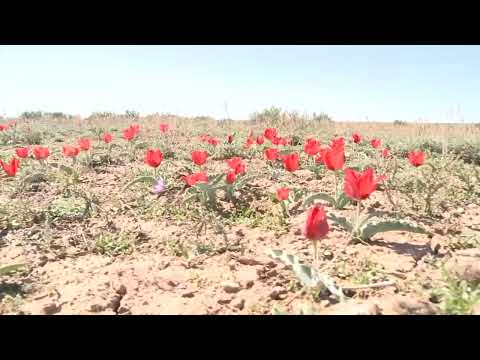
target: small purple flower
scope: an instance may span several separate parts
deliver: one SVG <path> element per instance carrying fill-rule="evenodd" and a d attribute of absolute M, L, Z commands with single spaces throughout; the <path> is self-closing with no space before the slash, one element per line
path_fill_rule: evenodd
<path fill-rule="evenodd" d="M 156 180 L 156 184 L 154 186 L 153 191 L 156 195 L 157 194 L 164 192 L 166 188 L 164 180 L 160 177 Z"/>

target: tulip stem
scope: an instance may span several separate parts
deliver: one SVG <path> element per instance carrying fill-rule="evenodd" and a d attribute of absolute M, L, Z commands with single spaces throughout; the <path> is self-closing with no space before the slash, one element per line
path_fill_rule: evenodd
<path fill-rule="evenodd" d="M 318 269 L 318 241 L 316 240 L 313 241 L 314 255 L 314 268 L 317 269 Z"/>
<path fill-rule="evenodd" d="M 359 231 L 360 220 L 361 208 L 361 201 L 358 200 L 357 202 L 356 211 L 355 222 L 354 220 L 355 225 L 352 230 L 352 235 L 351 233 L 352 239 Z"/>
<path fill-rule="evenodd" d="M 337 178 L 337 174 L 335 170 L 334 173 L 334 179 L 335 195 L 335 201 L 337 200 L 338 190 Z"/>

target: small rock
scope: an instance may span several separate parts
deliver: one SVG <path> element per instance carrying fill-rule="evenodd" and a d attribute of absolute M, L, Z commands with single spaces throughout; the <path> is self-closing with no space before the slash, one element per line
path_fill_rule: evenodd
<path fill-rule="evenodd" d="M 302 235 L 302 230 L 299 228 L 298 228 L 294 231 L 294 235 Z"/>
<path fill-rule="evenodd" d="M 282 295 L 286 295 L 287 291 L 282 287 L 278 286 L 275 286 L 269 296 L 272 300 L 281 300 L 287 297 Z"/>
<path fill-rule="evenodd" d="M 381 313 L 380 309 L 377 304 L 371 303 L 355 303 L 340 303 L 327 308 L 327 311 L 322 314 L 330 315 L 380 315 Z"/>
<path fill-rule="evenodd" d="M 57 313 L 61 310 L 61 307 L 57 304 L 53 302 L 52 303 L 48 303 L 43 306 L 42 311 L 47 315 L 51 315 Z"/>
<path fill-rule="evenodd" d="M 238 229 L 235 233 L 238 237 L 242 238 L 245 237 L 245 234 L 242 229 Z"/>
<path fill-rule="evenodd" d="M 93 312 L 100 312 L 105 310 L 105 306 L 104 306 L 100 304 L 94 304 L 90 306 L 90 311 Z"/>
<path fill-rule="evenodd" d="M 218 299 L 217 298 L 217 303 L 221 305 L 225 305 L 230 303 L 232 301 L 232 297 L 230 296 L 223 296 Z"/>
<path fill-rule="evenodd" d="M 178 286 L 179 284 L 179 282 L 174 280 L 169 280 L 167 283 L 169 286 L 174 287 Z"/>
<path fill-rule="evenodd" d="M 276 269 L 273 269 L 269 271 L 265 274 L 269 277 L 273 277 L 278 275 L 278 273 Z"/>
<path fill-rule="evenodd" d="M 386 304 L 385 308 L 393 310 L 394 314 L 405 315 L 433 315 L 438 313 L 436 307 L 427 301 L 417 299 L 413 299 L 401 296 L 402 297 L 395 297 L 390 304 Z"/>
<path fill-rule="evenodd" d="M 327 250 L 323 252 L 323 256 L 324 258 L 329 260 L 333 258 L 333 253 L 331 251 Z"/>
<path fill-rule="evenodd" d="M 235 308 L 240 309 L 238 310 L 243 310 L 243 309 L 245 305 L 245 299 L 241 298 L 237 299 L 232 302 L 232 306 Z"/>
<path fill-rule="evenodd" d="M 131 313 L 130 309 L 127 307 L 122 305 L 122 306 L 119 307 L 117 311 L 118 314 L 126 315 Z"/>
<path fill-rule="evenodd" d="M 232 259 L 232 261 L 231 259 L 228 263 L 228 266 L 230 270 L 236 270 L 236 261 Z"/>
<path fill-rule="evenodd" d="M 238 262 L 244 265 L 248 265 L 253 266 L 260 265 L 267 266 L 271 268 L 275 267 L 277 264 L 270 257 L 266 256 L 259 256 L 255 258 L 251 258 L 243 256 L 237 259 Z"/>
<path fill-rule="evenodd" d="M 188 291 L 183 292 L 181 296 L 185 298 L 193 298 L 195 295 L 195 291 L 190 290 L 186 290 Z"/>
<path fill-rule="evenodd" d="M 127 293 L 127 289 L 126 289 L 125 285 L 122 284 L 118 286 L 115 290 L 115 292 L 119 295 L 123 296 Z"/>
<path fill-rule="evenodd" d="M 433 254 L 439 254 L 440 251 L 442 247 L 441 244 L 441 242 L 438 236 L 435 236 L 430 240 L 429 245 L 430 249 Z"/>
<path fill-rule="evenodd" d="M 221 285 L 223 289 L 226 293 L 236 293 L 241 290 L 241 289 L 240 285 L 235 282 L 231 281 L 225 281 L 221 283 Z"/>
<path fill-rule="evenodd" d="M 113 311 L 117 311 L 120 306 L 120 301 L 121 303 L 122 296 L 118 294 L 115 294 L 109 301 L 105 307 L 107 309 L 112 309 Z"/>

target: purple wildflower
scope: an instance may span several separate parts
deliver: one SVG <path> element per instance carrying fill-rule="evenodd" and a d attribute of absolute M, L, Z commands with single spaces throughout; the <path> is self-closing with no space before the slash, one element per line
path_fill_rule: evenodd
<path fill-rule="evenodd" d="M 164 180 L 160 177 L 156 180 L 156 184 L 154 186 L 153 191 L 156 195 L 157 194 L 164 192 L 166 188 Z"/>

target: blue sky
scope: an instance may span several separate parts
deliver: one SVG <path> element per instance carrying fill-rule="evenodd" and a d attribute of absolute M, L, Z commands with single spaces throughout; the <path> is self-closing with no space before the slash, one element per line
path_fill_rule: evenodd
<path fill-rule="evenodd" d="M 421 119 L 429 121 L 480 121 L 480 46 L 223 46 L 0 46 L 0 113 L 15 116 L 26 110 L 60 111 L 85 116 L 94 111 L 112 111 L 122 113 L 128 109 L 142 113 L 167 112 L 186 116 L 209 115 L 219 118 L 225 117 L 225 101 L 230 118 L 246 119 L 251 113 L 273 105 L 288 110 L 303 112 L 325 112 L 337 120 L 359 120 L 388 121 L 399 119 L 410 121 Z"/>

